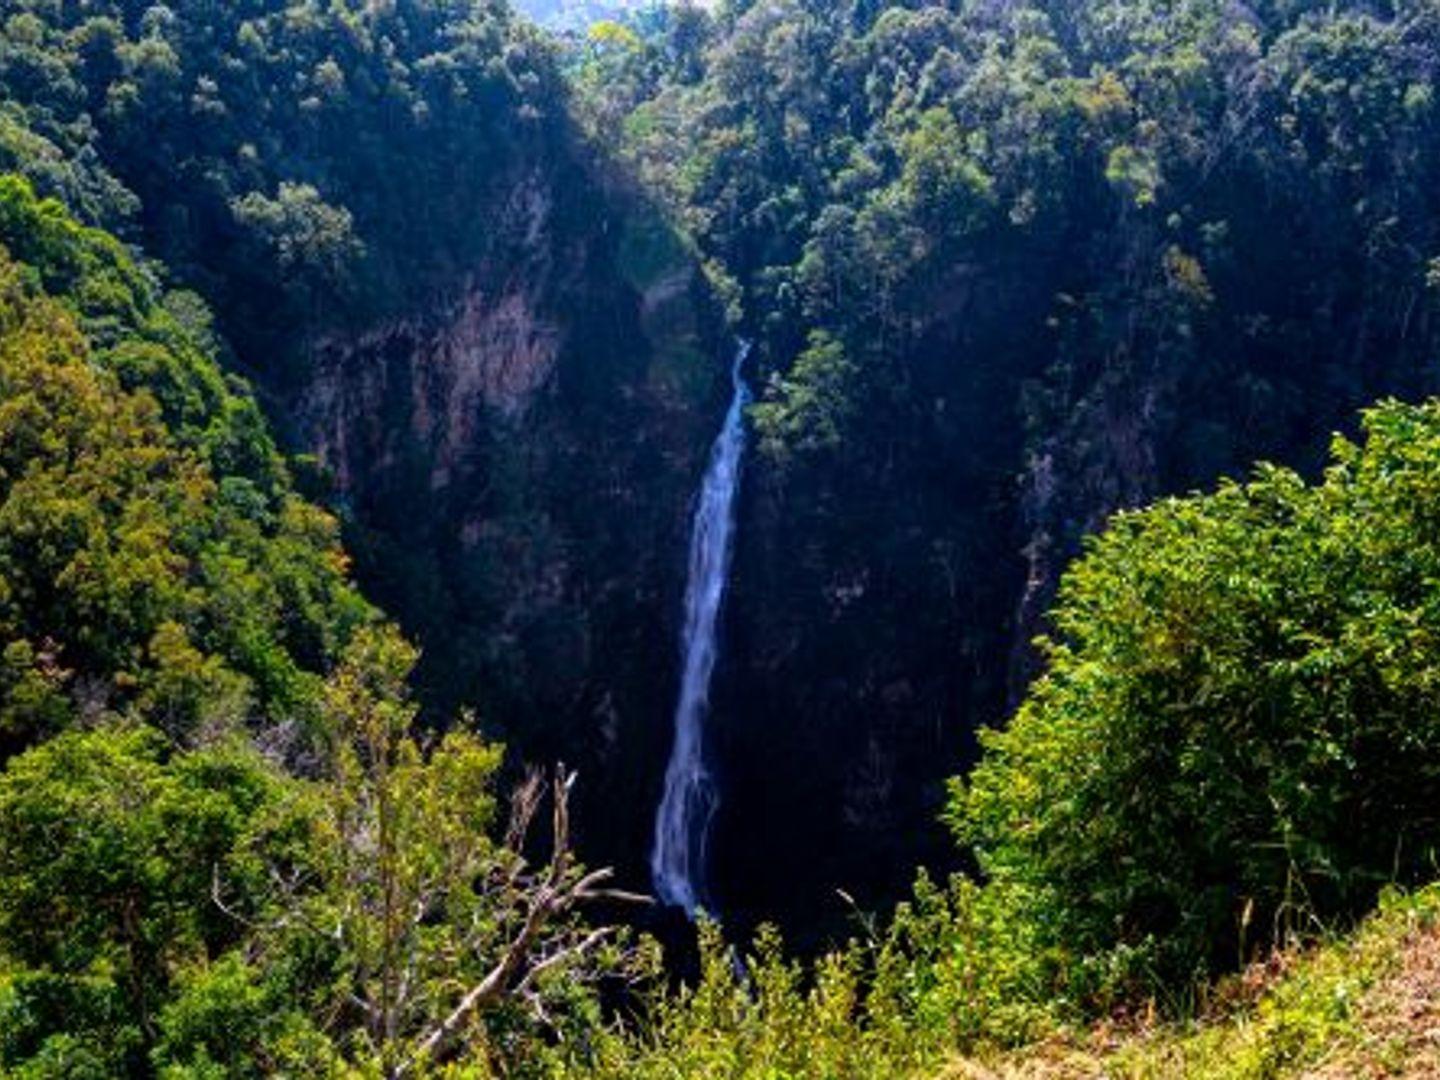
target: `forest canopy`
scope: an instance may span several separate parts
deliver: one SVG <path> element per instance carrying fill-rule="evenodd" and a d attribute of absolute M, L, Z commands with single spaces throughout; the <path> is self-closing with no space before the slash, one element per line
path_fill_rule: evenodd
<path fill-rule="evenodd" d="M 90 223 L 143 236 L 148 250 L 219 308 L 233 341 L 277 379 L 301 356 L 304 336 L 361 313 L 368 319 L 424 295 L 491 252 L 485 221 L 469 211 L 517 180 L 526 163 L 563 131 L 562 93 L 544 40 L 499 0 L 432 0 L 391 4 L 254 3 L 217 5 L 209 2 L 56 4 L 46 0 L 11 0 L 0 7 L 0 98 L 0 166 L 28 175 L 47 194 L 59 196 Z"/>

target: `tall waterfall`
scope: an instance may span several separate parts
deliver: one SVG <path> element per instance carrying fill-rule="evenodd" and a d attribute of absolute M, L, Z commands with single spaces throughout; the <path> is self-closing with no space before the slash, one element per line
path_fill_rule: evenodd
<path fill-rule="evenodd" d="M 653 883 L 660 900 L 693 916 L 702 902 L 708 833 L 719 799 L 705 759 L 704 729 L 711 679 L 717 656 L 717 624 L 727 583 L 735 523 L 735 501 L 739 486 L 745 442 L 744 411 L 750 395 L 742 370 L 750 350 L 749 342 L 739 344 L 732 371 L 734 394 L 723 428 L 714 445 L 693 521 L 682 645 L 683 666 L 681 690 L 674 718 L 675 739 L 665 778 L 664 794 L 657 813 L 651 863 Z"/>

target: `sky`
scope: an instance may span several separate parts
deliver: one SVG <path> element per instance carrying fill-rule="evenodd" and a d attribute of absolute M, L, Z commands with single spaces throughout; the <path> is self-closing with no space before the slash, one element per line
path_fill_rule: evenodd
<path fill-rule="evenodd" d="M 541 24 L 557 28 L 572 28 L 583 27 L 594 21 L 607 18 L 614 18 L 627 12 L 638 10 L 651 5 L 655 0 L 512 0 L 516 8 Z M 701 6 L 713 6 L 713 0 L 694 0 Z"/>

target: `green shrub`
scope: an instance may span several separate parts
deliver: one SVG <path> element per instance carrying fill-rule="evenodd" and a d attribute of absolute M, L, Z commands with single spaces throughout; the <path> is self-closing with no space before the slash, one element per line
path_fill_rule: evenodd
<path fill-rule="evenodd" d="M 224 880 L 231 895 L 230 911 L 251 915 L 268 881 L 249 844 L 259 823 L 281 804 L 286 782 L 251 751 L 232 747 L 172 756 L 164 737 L 151 728 L 119 727 L 63 734 L 12 760 L 0 778 L 0 1072 L 15 1067 L 21 1075 L 110 1076 L 136 1073 L 175 971 L 237 944 L 245 925 L 210 900 L 215 881 Z"/>
<path fill-rule="evenodd" d="M 1173 984 L 1235 962 L 1311 919 L 1360 914 L 1387 880 L 1418 880 L 1434 872 L 1440 827 L 1440 402 L 1418 407 L 1389 403 L 1365 414 L 1362 445 L 1336 440 L 1333 466 L 1315 486 L 1286 470 L 1263 467 L 1252 482 L 1119 516 L 1065 579 L 1047 651 L 1049 668 L 1007 730 L 987 733 L 985 758 L 968 782 L 957 785 L 951 815 L 961 838 L 974 845 L 991 886 L 1018 898 L 1012 914 L 1038 939 L 1072 953 L 1063 982 L 1092 1001 L 1159 979 Z"/>

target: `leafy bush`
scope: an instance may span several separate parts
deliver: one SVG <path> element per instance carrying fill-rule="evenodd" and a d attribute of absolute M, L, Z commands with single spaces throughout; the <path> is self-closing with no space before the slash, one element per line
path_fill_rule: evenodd
<path fill-rule="evenodd" d="M 1415 881 L 1435 873 L 1440 828 L 1440 402 L 1418 407 L 1389 403 L 1365 413 L 1362 445 L 1337 440 L 1324 482 L 1311 485 L 1284 468 L 1262 468 L 1253 481 L 1119 516 L 1067 576 L 1056 611 L 1046 673 L 1008 729 L 985 735 L 986 756 L 968 781 L 957 785 L 951 816 L 962 839 L 974 845 L 990 884 L 1019 898 L 1011 916 L 1075 958 L 1067 975 L 1087 994 L 1157 976 L 1172 981 L 1233 964 L 1309 919 L 1360 913 L 1388 880 Z"/>
<path fill-rule="evenodd" d="M 63 735 L 12 761 L 0 780 L 0 1070 L 21 1066 L 49 1075 L 127 1075 L 142 1068 L 144 1050 L 177 968 L 238 943 L 244 925 L 207 901 L 214 881 L 228 882 L 235 911 L 252 913 L 266 886 L 263 864 L 250 848 L 255 828 L 280 806 L 286 782 L 251 751 L 230 746 L 173 758 L 162 735 L 151 728 L 124 727 Z M 64 1071 L 57 1063 L 78 1060 L 93 1061 L 91 1071 Z"/>
<path fill-rule="evenodd" d="M 1047 1034 L 1079 1011 L 1045 998 L 1059 957 L 1040 946 L 1034 928 L 1010 917 L 1013 909 L 1003 893 L 957 877 L 944 889 L 921 876 L 913 897 L 883 923 L 867 922 L 865 935 L 807 965 L 791 958 L 774 928 L 762 928 L 748 951 L 740 953 L 713 923 L 700 926 L 701 969 L 695 985 L 656 989 L 638 1015 L 596 1036 L 588 1053 L 562 1055 L 551 1065 L 560 1075 L 608 1078 L 730 1077 L 745 1080 L 811 1077 L 927 1077 L 957 1048 L 1010 1046 Z"/>

